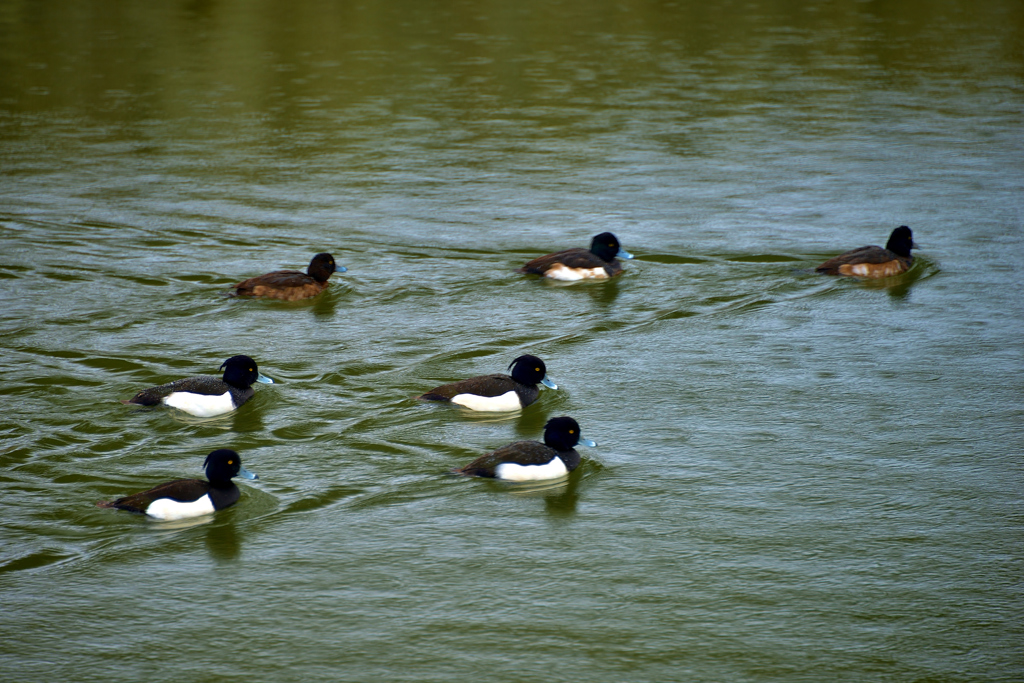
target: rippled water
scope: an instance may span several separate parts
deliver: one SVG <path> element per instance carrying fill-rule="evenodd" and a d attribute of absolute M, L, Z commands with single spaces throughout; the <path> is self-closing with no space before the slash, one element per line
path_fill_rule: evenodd
<path fill-rule="evenodd" d="M 1022 680 L 1022 312 L 1024 267 L 1021 10 L 1016 3 L 857 3 L 473 3 L 428 2 L 171 5 L 0 2 L 0 672 L 4 681 L 178 678 L 195 680 L 984 681 Z M 234 447 L 261 480 L 244 483 L 241 503 L 210 518 L 166 524 L 92 505 L 176 477 L 199 476 L 207 452 Z M 546 419 L 568 413 L 597 444 L 567 481 L 521 486 L 448 477 L 446 471 L 515 439 L 539 439 Z M 206 420 L 119 404 L 140 388 L 191 374 L 213 374 L 229 355 L 249 353 L 275 381 L 234 414 Z M 479 415 L 410 398 L 442 382 L 498 371 L 525 351 L 543 357 L 558 388 L 518 415 Z M 608 229 L 637 257 L 617 281 L 556 284 L 513 273 L 538 254 L 579 245 Z M 884 240 L 896 225 L 910 224 L 920 247 L 912 272 L 878 284 L 814 275 L 813 266 L 840 251 Z M 224 296 L 231 283 L 272 269 L 301 267 L 324 249 L 350 270 L 313 302 L 240 301 Z"/>

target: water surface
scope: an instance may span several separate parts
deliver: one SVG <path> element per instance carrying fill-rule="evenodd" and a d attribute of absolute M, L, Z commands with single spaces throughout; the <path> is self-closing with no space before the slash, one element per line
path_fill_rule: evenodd
<path fill-rule="evenodd" d="M 878 3 L 456 2 L 373 3 L 0 3 L 0 599 L 0 675 L 5 681 L 185 678 L 197 680 L 496 681 L 1013 681 L 1022 680 L 1022 292 L 1023 12 L 1015 2 Z M 206 453 L 233 447 L 262 479 L 244 483 L 241 503 L 211 518 L 167 525 L 92 504 L 200 470 Z M 567 481 L 524 487 L 447 477 L 446 471 L 513 440 L 540 438 L 546 419 L 568 413 L 598 445 Z M 193 374 L 210 374 L 233 354 L 249 353 L 275 381 L 234 414 L 207 420 L 119 404 L 140 388 Z M 483 416 L 410 398 L 442 382 L 499 371 L 527 351 L 545 359 L 558 388 L 518 415 Z M 558 285 L 513 273 L 538 254 L 579 245 L 608 229 L 637 257 L 617 281 Z M 838 252 L 883 240 L 896 225 L 911 225 L 921 249 L 910 274 L 877 284 L 814 275 L 813 266 Z M 309 302 L 239 301 L 224 295 L 233 282 L 274 269 L 303 267 L 322 250 L 350 269 Z"/>

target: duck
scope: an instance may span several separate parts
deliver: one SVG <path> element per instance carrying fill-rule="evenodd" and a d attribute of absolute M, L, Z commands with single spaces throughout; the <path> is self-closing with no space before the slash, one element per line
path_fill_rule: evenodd
<path fill-rule="evenodd" d="M 559 387 L 546 376 L 546 364 L 536 356 L 525 354 L 514 359 L 510 364 L 511 375 L 501 374 L 482 375 L 437 387 L 416 398 L 421 400 L 432 401 L 447 401 L 475 411 L 488 412 L 504 412 L 522 409 L 536 401 L 540 392 L 538 382 L 553 390 Z"/>
<path fill-rule="evenodd" d="M 141 390 L 132 398 L 121 403 L 149 406 L 164 404 L 198 417 L 213 417 L 233 411 L 250 399 L 255 392 L 251 385 L 255 382 L 272 384 L 273 380 L 261 374 L 255 361 L 247 355 L 237 355 L 226 360 L 219 368 L 224 370 L 222 379 L 211 376 L 195 376 L 176 380 L 169 383 Z"/>
<path fill-rule="evenodd" d="M 318 295 L 330 286 L 328 280 L 332 273 L 348 271 L 344 266 L 337 266 L 331 253 L 318 253 L 312 259 L 305 273 L 294 270 L 275 271 L 245 280 L 232 286 L 235 296 L 246 296 L 270 298 L 291 301 L 306 299 Z"/>
<path fill-rule="evenodd" d="M 454 474 L 467 476 L 491 478 L 516 482 L 536 481 L 561 478 L 577 468 L 582 458 L 574 448 L 579 444 L 595 448 L 596 442 L 581 437 L 578 422 L 569 416 L 551 418 L 545 425 L 544 443 L 533 441 L 522 441 L 511 443 L 477 459 L 463 467 L 453 470 Z"/>
<path fill-rule="evenodd" d="M 211 452 L 203 462 L 208 482 L 197 479 L 183 479 L 167 482 L 148 490 L 110 501 L 101 501 L 95 504 L 102 508 L 114 508 L 144 514 L 160 520 L 178 520 L 207 515 L 235 504 L 240 499 L 240 489 L 230 480 L 238 475 L 251 480 L 259 479 L 257 475 L 243 468 L 238 453 L 230 449 L 218 449 Z"/>
<path fill-rule="evenodd" d="M 528 262 L 516 272 L 527 274 L 534 274 L 561 281 L 574 281 L 588 279 L 606 279 L 618 275 L 623 271 L 618 259 L 633 259 L 632 255 L 623 249 L 615 235 L 609 232 L 604 232 L 593 237 L 590 249 L 575 248 L 539 257 Z"/>
<path fill-rule="evenodd" d="M 904 225 L 893 230 L 884 248 L 876 245 L 865 246 L 842 254 L 826 261 L 816 268 L 816 272 L 832 275 L 856 276 L 871 278 L 884 278 L 900 274 L 909 270 L 913 263 L 911 249 L 916 248 L 911 229 Z"/>

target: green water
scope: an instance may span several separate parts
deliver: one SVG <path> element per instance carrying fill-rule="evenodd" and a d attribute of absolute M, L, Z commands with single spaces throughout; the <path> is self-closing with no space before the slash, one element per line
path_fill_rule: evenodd
<path fill-rule="evenodd" d="M 1024 9 L 1018 2 L 487 2 L 429 1 L 245 3 L 0 2 L 0 677 L 3 681 L 184 680 L 207 681 L 1024 681 L 1022 458 L 1024 285 Z M 261 479 L 242 483 L 242 501 L 210 518 L 166 524 L 92 505 L 173 478 L 199 476 L 207 452 L 230 446 Z M 520 487 L 449 477 L 445 471 L 516 439 L 540 439 L 545 420 L 571 414 L 597 444 L 567 481 Z M 216 369 L 243 352 L 274 380 L 234 414 L 206 420 L 119 404 L 140 388 Z M 541 356 L 558 388 L 518 415 L 479 415 L 410 398 L 443 382 L 502 370 L 522 352 Z M 637 257 L 615 281 L 558 285 L 512 272 L 531 257 L 577 245 L 608 229 Z M 883 240 L 896 225 L 910 224 L 920 247 L 912 272 L 881 284 L 816 276 L 812 267 L 838 252 Z M 301 268 L 321 250 L 348 268 L 321 297 L 308 302 L 240 301 L 223 296 L 233 282 L 278 268 Z"/>

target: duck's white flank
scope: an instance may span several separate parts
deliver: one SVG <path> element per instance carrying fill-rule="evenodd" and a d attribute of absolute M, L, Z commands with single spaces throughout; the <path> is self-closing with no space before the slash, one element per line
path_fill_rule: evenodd
<path fill-rule="evenodd" d="M 186 392 L 173 392 L 163 399 L 163 403 L 168 406 L 179 409 L 185 412 L 198 417 L 211 417 L 223 414 L 234 410 L 235 406 L 230 391 L 220 395 L 205 395 Z"/>
<path fill-rule="evenodd" d="M 215 509 L 209 495 L 204 495 L 195 501 L 186 503 L 177 501 L 167 498 L 156 499 L 146 508 L 146 515 L 162 520 L 177 520 L 195 517 L 213 513 Z"/>
<path fill-rule="evenodd" d="M 589 269 L 579 268 L 571 268 L 559 263 L 545 272 L 545 277 L 563 281 L 574 281 L 588 279 L 603 279 L 609 277 L 607 271 L 602 267 Z"/>
<path fill-rule="evenodd" d="M 515 391 L 511 390 L 504 394 L 494 397 L 484 397 L 472 394 L 458 394 L 452 398 L 451 402 L 475 411 L 488 412 L 503 412 L 519 410 L 523 407 Z"/>
<path fill-rule="evenodd" d="M 902 265 L 898 260 L 894 260 L 884 264 L 857 264 L 849 265 L 848 270 L 844 271 L 848 266 L 845 265 L 840 268 L 840 273 L 866 277 L 874 277 L 878 278 L 896 275 L 902 273 Z"/>
<path fill-rule="evenodd" d="M 502 463 L 495 468 L 495 474 L 498 479 L 520 482 L 561 478 L 569 473 L 561 458 L 556 456 L 551 462 L 543 465 L 522 465 L 514 463 Z"/>

